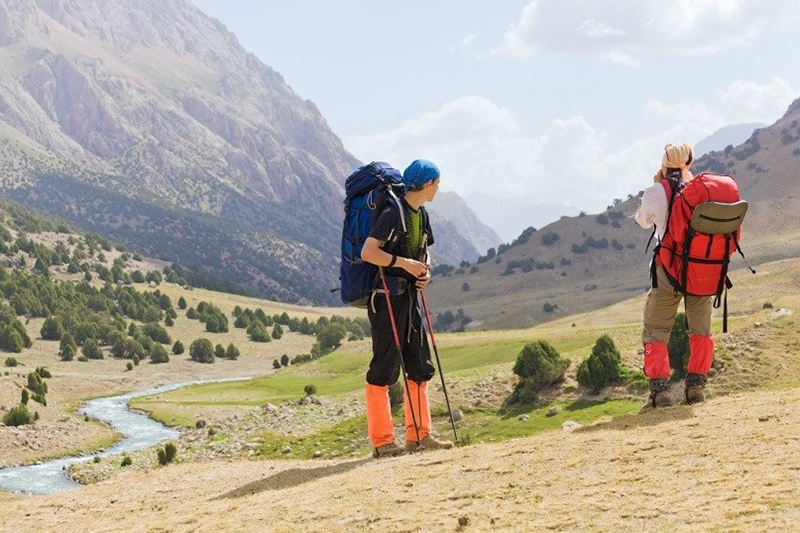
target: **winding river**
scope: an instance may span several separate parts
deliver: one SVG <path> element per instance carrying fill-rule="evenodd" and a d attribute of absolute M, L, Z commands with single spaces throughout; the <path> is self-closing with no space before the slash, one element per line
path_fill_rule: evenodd
<path fill-rule="evenodd" d="M 128 407 L 129 401 L 134 398 L 153 395 L 178 389 L 189 385 L 214 382 L 243 380 L 248 378 L 219 379 L 170 384 L 133 392 L 118 396 L 93 399 L 80 408 L 78 412 L 101 420 L 123 434 L 124 438 L 110 448 L 94 454 L 50 460 L 39 464 L 0 469 L 0 488 L 11 491 L 33 494 L 47 494 L 81 486 L 66 475 L 67 466 L 92 460 L 96 456 L 103 457 L 141 450 L 155 445 L 163 441 L 176 438 L 180 432 L 164 425 L 144 415 L 130 411 Z"/>

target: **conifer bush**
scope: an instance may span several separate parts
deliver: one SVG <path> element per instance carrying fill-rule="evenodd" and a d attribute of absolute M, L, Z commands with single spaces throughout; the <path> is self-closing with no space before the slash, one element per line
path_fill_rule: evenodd
<path fill-rule="evenodd" d="M 26 405 L 19 404 L 8 411 L 3 417 L 3 423 L 7 426 L 18 426 L 32 424 L 34 421 L 34 414 L 30 412 Z"/>
<path fill-rule="evenodd" d="M 685 313 L 681 312 L 676 315 L 671 332 L 668 344 L 668 349 L 670 365 L 672 369 L 672 374 L 671 381 L 677 381 L 682 380 L 686 375 L 686 366 L 689 356 L 689 337 L 686 325 L 686 320 Z"/>
<path fill-rule="evenodd" d="M 536 393 L 542 389 L 563 380 L 565 372 L 569 365 L 569 360 L 560 356 L 557 350 L 548 341 L 538 340 L 525 346 L 518 355 L 513 371 L 520 379 L 508 403 L 527 403 L 537 400 Z"/>
<path fill-rule="evenodd" d="M 175 444 L 170 442 L 171 443 L 167 443 L 163 449 L 158 449 L 157 454 L 158 460 L 160 465 L 162 466 L 174 461 L 177 453 L 177 448 Z"/>
<path fill-rule="evenodd" d="M 603 387 L 619 380 L 621 375 L 621 356 L 612 339 L 607 335 L 602 335 L 596 342 L 592 350 L 591 355 L 582 361 L 578 369 L 577 378 L 580 385 L 592 388 L 596 394 Z"/>

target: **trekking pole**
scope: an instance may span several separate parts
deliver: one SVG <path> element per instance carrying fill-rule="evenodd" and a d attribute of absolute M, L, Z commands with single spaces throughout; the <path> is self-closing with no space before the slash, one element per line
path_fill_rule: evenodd
<path fill-rule="evenodd" d="M 419 291 L 421 298 L 425 315 L 429 333 L 431 338 L 431 343 L 433 347 L 438 369 L 442 384 L 447 407 L 456 444 L 460 444 L 457 434 L 455 424 L 447 390 L 444 377 L 441 366 L 438 350 L 435 339 L 434 331 L 432 327 L 430 316 L 428 308 L 423 291 Z"/>
<path fill-rule="evenodd" d="M 390 298 L 388 287 L 384 274 L 383 267 L 379 267 L 380 276 L 384 292 L 396 348 L 399 359 L 405 387 L 406 396 L 410 410 L 414 426 L 417 439 L 417 448 L 421 448 L 421 439 L 419 435 L 419 428 L 417 423 L 413 405 L 411 398 L 408 378 L 405 370 L 405 366 L 400 342 Z"/>

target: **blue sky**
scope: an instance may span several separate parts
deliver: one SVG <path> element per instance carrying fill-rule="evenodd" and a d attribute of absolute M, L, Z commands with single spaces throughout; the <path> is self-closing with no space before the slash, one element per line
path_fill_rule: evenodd
<path fill-rule="evenodd" d="M 725 125 L 747 122 L 773 123 L 800 94 L 800 54 L 796 53 L 800 13 L 794 0 L 505 0 L 501 2 L 462 0 L 388 2 L 360 0 L 193 0 L 202 11 L 224 23 L 247 49 L 280 73 L 299 96 L 312 100 L 350 152 L 363 161 L 382 159 L 402 168 L 417 157 L 435 160 L 443 170 L 442 189 L 458 192 L 478 215 L 509 242 L 529 225 L 540 227 L 564 214 L 600 211 L 615 198 L 624 198 L 646 187 L 660 161 L 660 151 L 666 142 L 697 142 Z"/>

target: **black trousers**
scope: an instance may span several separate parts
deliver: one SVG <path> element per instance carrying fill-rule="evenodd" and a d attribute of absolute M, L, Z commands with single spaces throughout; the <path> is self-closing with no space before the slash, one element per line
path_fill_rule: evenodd
<path fill-rule="evenodd" d="M 417 300 L 417 292 L 408 288 L 404 293 L 390 298 L 399 338 L 404 367 L 408 378 L 418 383 L 430 380 L 434 375 L 434 368 L 431 358 L 427 336 L 423 330 L 421 310 Z M 376 292 L 367 311 L 372 331 L 373 355 L 366 377 L 368 384 L 386 386 L 396 383 L 399 378 L 401 361 L 396 347 L 388 309 L 386 295 Z"/>

